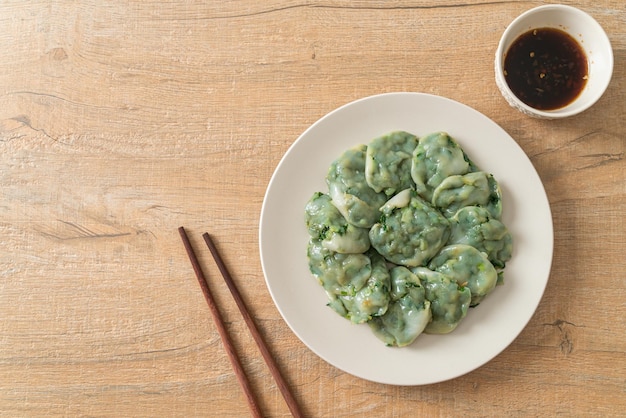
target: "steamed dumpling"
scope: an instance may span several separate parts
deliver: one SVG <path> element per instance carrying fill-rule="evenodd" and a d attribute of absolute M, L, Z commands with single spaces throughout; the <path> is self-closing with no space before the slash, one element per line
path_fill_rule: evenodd
<path fill-rule="evenodd" d="M 414 191 L 409 189 L 399 193 L 387 202 L 381 209 L 382 215 L 380 221 L 371 228 L 369 233 L 371 245 L 383 256 L 389 261 L 396 264 L 411 267 L 424 265 L 441 249 L 448 239 L 450 233 L 448 220 L 418 196 Z"/>
<path fill-rule="evenodd" d="M 358 289 L 356 287 L 349 292 L 342 293 L 338 298 L 343 305 L 346 311 L 346 317 L 354 323 L 363 323 L 382 315 L 387 311 L 390 299 L 390 275 L 385 261 L 381 256 L 371 250 L 368 254 L 371 260 L 371 274 L 364 286 Z"/>
<path fill-rule="evenodd" d="M 410 344 L 424 331 L 431 319 L 430 303 L 425 297 L 425 291 L 416 275 L 403 266 L 398 266 L 391 269 L 391 300 L 387 312 L 382 316 L 374 318 L 368 323 L 376 336 L 388 345 L 402 347 Z"/>
<path fill-rule="evenodd" d="M 371 260 L 366 254 L 340 254 L 332 251 L 326 248 L 322 245 L 321 241 L 311 238 L 307 250 L 310 271 L 322 286 L 331 300 L 342 294 L 352 293 L 363 287 L 372 274 Z"/>
<path fill-rule="evenodd" d="M 375 192 L 382 192 L 389 196 L 412 186 L 411 172 L 412 156 L 413 152 L 417 145 L 417 137 L 409 133 L 401 131 L 397 131 L 374 139 L 368 144 L 366 155 L 366 163 L 365 170 L 367 183 Z"/>
<path fill-rule="evenodd" d="M 467 287 L 461 286 L 453 279 L 439 272 L 433 271 L 424 267 L 418 267 L 411 270 L 420 280 L 425 290 L 425 298 L 429 301 L 432 315 L 432 320 L 426 327 L 424 332 L 431 334 L 445 334 L 453 331 L 467 314 L 471 300 L 471 292 Z"/>
<path fill-rule="evenodd" d="M 385 194 L 374 191 L 367 183 L 365 173 L 366 145 L 360 145 L 346 151 L 336 160 L 331 165 L 326 180 L 329 190 L 329 194 L 333 203 L 348 222 L 356 227 L 369 228 L 377 221 L 380 216 L 379 208 L 388 200 Z"/>
<path fill-rule="evenodd" d="M 470 164 L 467 160 L 465 155 L 459 146 L 447 133 L 441 132 L 437 132 L 428 135 L 420 139 L 418 145 L 413 152 L 411 174 L 417 191 L 426 201 L 431 202 L 433 190 L 441 184 L 448 176 L 466 174 L 470 169 Z"/>
<path fill-rule="evenodd" d="M 436 257 L 432 259 L 429 265 L 430 269 L 441 273 L 456 281 L 458 285 L 469 288 L 471 295 L 471 306 L 476 306 L 495 288 L 498 278 L 497 271 L 488 259 L 486 255 L 475 248 L 471 246 L 463 244 L 455 244 L 444 247 Z"/>
<path fill-rule="evenodd" d="M 469 206 L 460 209 L 450 220 L 451 224 L 451 235 L 449 241 L 450 244 L 465 244 L 470 245 L 482 252 L 486 254 L 490 262 L 498 269 L 503 269 L 506 263 L 511 257 L 513 246 L 512 237 L 507 228 L 500 220 L 493 218 L 490 212 L 485 208 L 474 206 Z"/>
<path fill-rule="evenodd" d="M 461 208 L 467 206 L 482 206 L 493 212 L 494 217 L 499 218 L 501 214 L 501 203 L 500 190 L 493 176 L 481 171 L 469 173 L 464 175 L 456 175 L 448 177 L 433 191 L 432 204 L 440 210 L 447 217 L 451 217 Z"/>
<path fill-rule="evenodd" d="M 308 231 L 310 236 L 320 241 L 323 247 L 332 251 L 344 254 L 351 254 L 362 253 L 368 250 L 370 246 L 368 230 L 364 228 L 359 228 L 349 224 L 334 205 L 328 195 L 320 193 L 315 193 L 305 207 L 305 218 Z"/>

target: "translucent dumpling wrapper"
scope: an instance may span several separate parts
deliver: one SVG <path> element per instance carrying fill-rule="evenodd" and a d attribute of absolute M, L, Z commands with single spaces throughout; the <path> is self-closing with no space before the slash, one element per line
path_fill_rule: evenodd
<path fill-rule="evenodd" d="M 369 234 L 371 245 L 384 257 L 392 263 L 409 267 L 424 266 L 443 246 L 448 241 L 450 230 L 448 220 L 436 210 L 417 195 L 415 191 L 408 189 L 391 198 L 381 209 L 380 221 L 371 228 Z"/>
<path fill-rule="evenodd" d="M 461 208 L 467 206 L 481 206 L 486 208 L 498 220 L 501 216 L 501 195 L 499 186 L 492 175 L 480 171 L 470 173 L 463 175 L 456 175 L 448 177 L 434 190 L 432 198 L 432 204 L 442 212 L 447 217 L 451 217 Z"/>
<path fill-rule="evenodd" d="M 492 217 L 491 213 L 485 208 L 473 206 L 469 206 L 459 209 L 457 212 L 450 220 L 451 224 L 451 235 L 449 241 L 450 244 L 465 244 L 470 245 L 482 252 L 486 253 L 489 260 L 497 269 L 504 269 L 507 261 L 511 258 L 513 247 L 513 242 L 512 237 L 506 226 L 499 220 Z"/>
<path fill-rule="evenodd" d="M 363 323 L 368 321 L 375 317 L 383 316 L 387 311 L 390 300 L 390 274 L 385 261 L 382 257 L 373 251 L 367 252 L 371 260 L 371 274 L 362 288 L 356 289 L 352 292 L 341 294 L 337 299 L 342 303 L 346 313 L 345 317 L 349 319 L 354 323 Z"/>
<path fill-rule="evenodd" d="M 430 304 L 432 319 L 427 325 L 424 332 L 431 334 L 446 334 L 456 329 L 460 322 L 467 314 L 471 301 L 471 292 L 467 287 L 461 286 L 453 279 L 441 273 L 433 271 L 424 267 L 418 267 L 411 270 L 420 280 L 425 290 L 425 297 Z"/>
<path fill-rule="evenodd" d="M 320 241 L 323 247 L 332 251 L 344 254 L 353 254 L 366 252 L 370 246 L 368 230 L 364 228 L 359 228 L 347 222 L 343 216 L 333 204 L 329 196 L 321 193 L 315 193 L 308 202 L 305 208 L 305 218 L 308 231 L 311 237 Z"/>
<path fill-rule="evenodd" d="M 352 294 L 363 287 L 372 274 L 372 269 L 370 257 L 364 254 L 340 254 L 327 249 L 322 244 L 319 240 L 310 238 L 307 253 L 310 271 L 322 286 L 331 300 L 331 301 L 343 294 Z"/>
<path fill-rule="evenodd" d="M 369 228 L 377 221 L 380 216 L 379 208 L 386 202 L 387 196 L 383 193 L 379 193 L 372 189 L 367 183 L 365 175 L 366 145 L 360 145 L 346 151 L 335 161 L 331 165 L 326 178 L 330 196 L 333 203 L 348 222 L 356 227 Z"/>
<path fill-rule="evenodd" d="M 375 192 L 382 192 L 389 196 L 407 188 L 412 187 L 411 168 L 413 151 L 415 150 L 418 141 L 415 135 L 402 131 L 397 131 L 374 139 L 368 144 L 366 154 L 366 163 L 365 170 L 367 183 Z"/>
<path fill-rule="evenodd" d="M 418 277 L 405 267 L 398 266 L 391 269 L 391 300 L 387 312 L 382 316 L 373 318 L 369 323 L 370 327 L 376 336 L 388 346 L 404 347 L 410 344 L 424 331 L 431 319 L 430 303 L 425 297 L 425 290 L 422 286 Z"/>
<path fill-rule="evenodd" d="M 452 175 L 460 175 L 468 173 L 471 168 L 469 160 L 454 139 L 444 132 L 436 132 L 420 138 L 419 142 L 413 153 L 412 162 L 411 175 L 418 193 L 427 201 L 431 202 L 433 190 L 437 187 L 448 177 Z"/>
<path fill-rule="evenodd" d="M 441 273 L 447 276 L 453 280 L 460 286 L 469 288 L 471 295 L 471 306 L 476 306 L 493 290 L 497 283 L 498 277 L 498 273 L 485 254 L 471 246 L 463 244 L 454 244 L 445 247 L 433 258 L 429 264 L 430 269 Z"/>

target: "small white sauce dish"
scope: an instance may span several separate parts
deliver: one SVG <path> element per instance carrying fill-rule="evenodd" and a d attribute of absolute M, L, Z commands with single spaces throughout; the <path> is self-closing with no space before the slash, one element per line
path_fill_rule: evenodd
<path fill-rule="evenodd" d="M 547 119 L 557 119 L 569 117 L 581 113 L 597 102 L 607 89 L 612 76 L 614 61 L 613 52 L 609 38 L 598 22 L 588 14 L 574 7 L 563 5 L 545 5 L 528 10 L 513 20 L 504 32 L 498 45 L 495 56 L 495 75 L 496 83 L 503 96 L 510 105 L 523 113 L 532 117 Z M 587 56 L 588 68 L 588 78 L 584 88 L 575 100 L 563 107 L 552 110 L 542 110 L 536 109 L 526 104 L 519 99 L 508 86 L 504 73 L 504 61 L 508 50 L 518 37 L 531 29 L 550 28 L 558 29 L 567 33 L 578 42 Z"/>

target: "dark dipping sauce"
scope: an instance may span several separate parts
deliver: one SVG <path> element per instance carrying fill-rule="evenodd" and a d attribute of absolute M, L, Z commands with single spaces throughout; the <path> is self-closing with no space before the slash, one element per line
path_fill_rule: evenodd
<path fill-rule="evenodd" d="M 587 57 L 579 44 L 567 33 L 558 29 L 550 28 L 539 28 L 528 31 L 517 38 L 507 51 L 504 61 L 504 73 L 506 81 L 513 93 L 526 104 L 536 109 L 543 110 L 554 110 L 565 106 L 574 101 L 585 87 L 588 76 Z"/>

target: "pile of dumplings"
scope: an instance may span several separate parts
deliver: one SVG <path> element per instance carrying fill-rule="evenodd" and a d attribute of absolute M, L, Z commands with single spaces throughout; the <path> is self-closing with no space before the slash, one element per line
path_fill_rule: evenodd
<path fill-rule="evenodd" d="M 502 280 L 504 268 L 512 253 L 512 236 L 501 221 L 502 207 L 500 187 L 492 175 L 480 170 L 470 159 L 454 139 L 444 132 L 437 132 L 419 138 L 409 132 L 397 131 L 374 139 L 367 145 L 360 145 L 347 150 L 331 164 L 326 179 L 328 193 L 316 192 L 305 205 L 305 219 L 310 238 L 307 250 L 310 271 L 324 289 L 329 299 L 328 306 L 340 315 L 356 324 L 367 323 L 375 335 L 387 345 L 402 347 L 411 344 L 421 333 L 444 334 L 453 331 L 467 314 L 469 308 L 478 305 Z"/>

